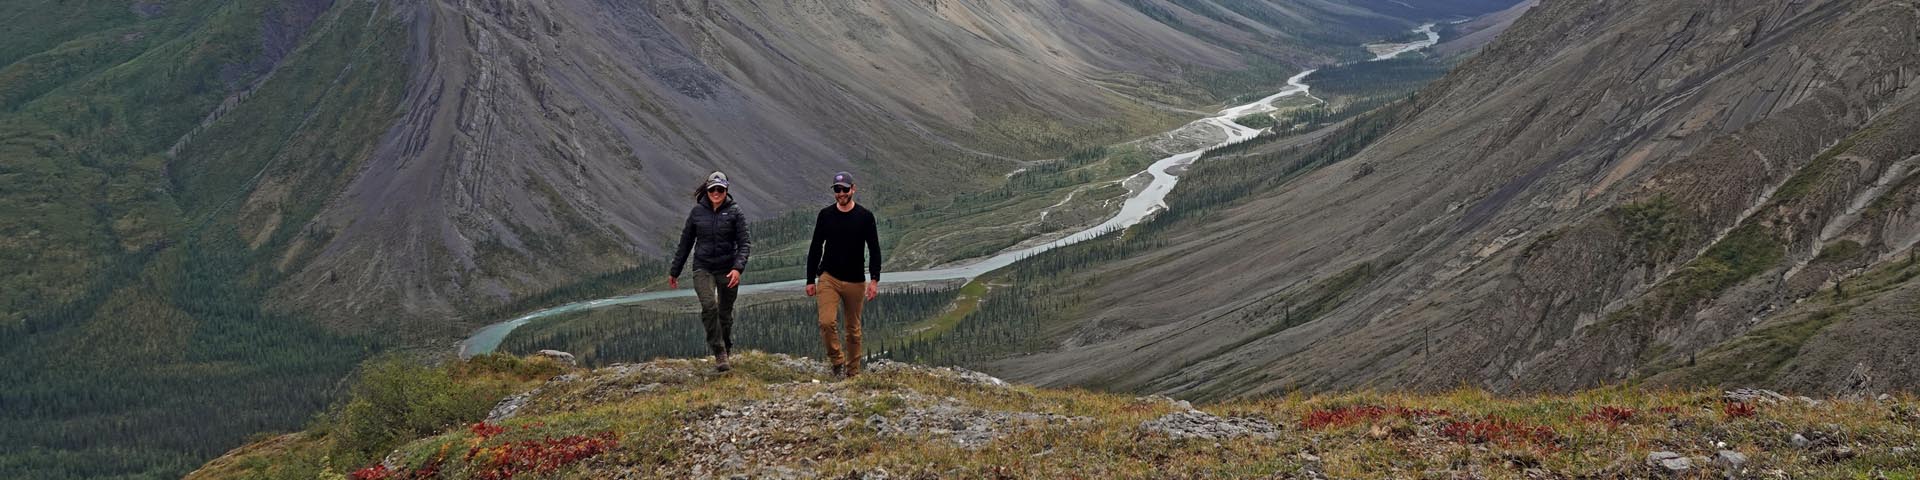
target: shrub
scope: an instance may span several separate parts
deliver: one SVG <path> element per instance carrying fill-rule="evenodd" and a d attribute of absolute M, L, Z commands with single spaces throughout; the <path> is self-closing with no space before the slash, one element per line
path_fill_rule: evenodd
<path fill-rule="evenodd" d="M 471 424 L 469 429 L 471 433 L 483 440 L 488 439 L 505 431 L 505 427 L 500 425 L 483 422 Z"/>
<path fill-rule="evenodd" d="M 1310 412 L 1301 424 L 1307 428 L 1316 430 L 1332 427 L 1340 427 L 1365 422 L 1370 422 L 1391 414 L 1395 416 L 1411 420 L 1417 420 L 1452 415 L 1449 411 L 1442 409 L 1411 408 L 1398 406 L 1390 408 L 1372 405 L 1354 405 Z"/>
<path fill-rule="evenodd" d="M 490 353 L 475 356 L 463 362 L 455 364 L 453 374 L 459 378 L 492 374 L 498 374 L 526 380 L 550 378 L 565 371 L 567 367 L 553 360 L 543 357 L 526 358 L 504 353 Z"/>
<path fill-rule="evenodd" d="M 440 432 L 451 426 L 474 421 L 484 417 L 499 395 L 457 381 L 447 369 L 428 367 L 410 359 L 397 356 L 386 356 L 371 361 L 364 365 L 346 403 L 335 413 L 333 433 L 337 435 L 335 447 L 346 452 L 368 457 L 382 453 L 405 441 Z"/>
<path fill-rule="evenodd" d="M 1597 423 L 1604 423 L 1612 427 L 1616 427 L 1629 421 L 1635 416 L 1636 411 L 1630 408 L 1613 406 L 1601 406 L 1595 408 L 1587 414 L 1579 418 L 1582 420 Z"/>
<path fill-rule="evenodd" d="M 1440 429 L 1441 435 L 1461 443 L 1494 443 L 1505 446 L 1530 446 L 1547 450 L 1559 450 L 1559 436 L 1549 427 L 1529 424 L 1521 421 L 1510 420 L 1495 416 L 1491 416 L 1478 420 L 1449 422 Z"/>
<path fill-rule="evenodd" d="M 1686 227 L 1690 213 L 1684 209 L 1670 196 L 1664 194 L 1647 200 L 1626 204 L 1614 208 L 1610 212 L 1629 240 L 1647 256 L 1646 261 L 1652 264 L 1660 264 L 1671 260 L 1683 250 L 1689 240 L 1689 233 Z"/>
<path fill-rule="evenodd" d="M 351 480 L 388 480 L 392 475 L 392 471 L 382 464 L 375 465 L 357 470 L 350 475 Z"/>
<path fill-rule="evenodd" d="M 1723 410 L 1724 415 L 1729 419 L 1746 418 L 1751 418 L 1757 416 L 1757 408 L 1752 404 L 1744 402 L 1729 402 L 1724 405 Z"/>
<path fill-rule="evenodd" d="M 606 452 L 618 447 L 618 434 L 610 430 L 591 435 L 576 435 L 517 441 L 507 441 L 489 447 L 487 443 L 507 431 L 506 426 L 478 421 L 467 428 L 474 436 L 467 451 L 461 458 L 465 465 L 455 477 L 491 480 L 505 480 L 524 474 L 546 475 L 577 462 Z M 391 470 L 380 463 L 355 471 L 352 480 L 377 480 L 428 479 L 439 478 L 447 458 L 444 444 L 439 454 L 431 458 L 422 466 L 403 476 L 404 470 Z M 523 432 L 544 426 L 544 424 L 521 425 L 519 430 Z"/>
<path fill-rule="evenodd" d="M 474 472 L 474 477 L 486 480 L 502 480 L 528 473 L 546 475 L 577 462 L 611 450 L 619 446 L 616 433 L 609 431 L 590 436 L 580 435 L 505 443 L 491 448 L 475 447 L 468 452 L 467 457 Z"/>
<path fill-rule="evenodd" d="M 1303 426 L 1312 429 L 1320 429 L 1345 426 L 1374 420 L 1388 413 L 1385 408 L 1372 405 L 1357 405 L 1310 412 L 1303 422 Z"/>

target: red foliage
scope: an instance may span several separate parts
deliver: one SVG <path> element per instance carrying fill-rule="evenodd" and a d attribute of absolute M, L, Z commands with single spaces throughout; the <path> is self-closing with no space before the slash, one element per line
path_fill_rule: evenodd
<path fill-rule="evenodd" d="M 1303 426 L 1312 429 L 1320 429 L 1343 426 L 1375 420 L 1387 414 L 1387 408 L 1371 405 L 1354 405 L 1310 412 L 1303 422 Z"/>
<path fill-rule="evenodd" d="M 493 447 L 482 447 L 478 441 L 464 456 L 473 472 L 473 477 L 485 480 L 505 480 L 524 473 L 548 474 L 579 461 L 617 448 L 618 436 L 609 430 L 593 436 L 576 435 L 567 437 L 504 443 Z M 445 459 L 444 447 L 441 454 L 409 474 L 402 476 L 382 465 L 376 465 L 355 471 L 350 477 L 354 480 L 419 480 L 439 478 Z M 483 423 L 472 424 L 469 430 L 484 440 L 504 432 L 506 427 Z"/>
<path fill-rule="evenodd" d="M 504 426 L 482 422 L 471 424 L 470 432 L 484 440 L 504 432 L 506 429 Z"/>
<path fill-rule="evenodd" d="M 1558 450 L 1559 436 L 1549 427 L 1529 424 L 1524 422 L 1490 416 L 1482 420 L 1449 422 L 1440 429 L 1441 435 L 1462 443 L 1482 443 L 1491 442 L 1506 446 L 1533 446 L 1548 450 Z"/>
<path fill-rule="evenodd" d="M 382 464 L 378 464 L 357 470 L 348 476 L 353 480 L 416 480 L 435 479 L 439 477 L 440 470 L 444 462 L 444 458 L 436 458 L 421 467 L 406 475 L 400 475 L 401 471 L 390 469 Z"/>
<path fill-rule="evenodd" d="M 1365 422 L 1370 422 L 1390 414 L 1396 416 L 1409 419 L 1422 419 L 1452 415 L 1449 411 L 1442 409 L 1409 408 L 1396 406 L 1390 408 L 1372 405 L 1353 405 L 1324 410 L 1317 410 L 1309 413 L 1303 421 L 1303 426 L 1313 429 L 1335 428 Z"/>
<path fill-rule="evenodd" d="M 1589 422 L 1604 423 L 1612 427 L 1617 427 L 1631 420 L 1637 412 L 1633 409 L 1624 407 L 1608 406 L 1600 406 L 1595 408 L 1585 415 L 1578 418 Z"/>
<path fill-rule="evenodd" d="M 1679 413 L 1681 409 L 1677 406 L 1663 406 L 1655 408 L 1655 411 L 1659 413 L 1664 414 L 1671 415 Z"/>
<path fill-rule="evenodd" d="M 386 480 L 391 478 L 393 471 L 389 470 L 385 465 L 377 464 L 373 466 L 360 469 L 353 472 L 349 477 L 354 480 Z"/>
<path fill-rule="evenodd" d="M 444 457 L 438 457 L 412 472 L 409 478 L 422 480 L 427 479 L 434 479 L 439 477 L 440 471 L 444 463 Z"/>
<path fill-rule="evenodd" d="M 505 480 L 524 473 L 548 474 L 568 465 L 611 450 L 617 446 L 618 440 L 614 432 L 605 432 L 592 436 L 575 435 L 566 437 L 511 442 L 489 448 L 476 447 L 469 451 L 467 459 L 480 458 L 472 466 L 477 473 L 473 477 L 485 480 Z"/>
<path fill-rule="evenodd" d="M 1727 418 L 1751 418 L 1757 416 L 1757 408 L 1752 404 L 1744 402 L 1729 402 L 1724 405 L 1723 412 Z"/>

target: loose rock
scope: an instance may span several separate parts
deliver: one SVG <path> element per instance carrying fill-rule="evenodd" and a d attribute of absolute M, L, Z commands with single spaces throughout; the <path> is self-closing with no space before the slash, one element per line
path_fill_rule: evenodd
<path fill-rule="evenodd" d="M 1739 452 L 1730 450 L 1720 450 L 1715 461 L 1715 465 L 1724 469 L 1736 471 L 1742 468 L 1748 461 L 1747 457 L 1743 454 Z"/>
<path fill-rule="evenodd" d="M 906 371 L 930 374 L 940 377 L 952 379 L 962 383 L 987 386 L 1000 387 L 1009 386 L 1007 382 L 987 374 L 958 367 L 930 367 L 881 359 L 874 361 L 866 366 L 866 371 L 870 373 L 880 373 L 892 371 Z"/>
<path fill-rule="evenodd" d="M 1732 402 L 1746 402 L 1750 403 L 1756 401 L 1768 403 L 1776 403 L 1788 400 L 1789 398 L 1777 392 L 1763 389 L 1737 389 L 1723 392 L 1723 399 Z"/>
<path fill-rule="evenodd" d="M 1677 474 L 1686 472 L 1692 468 L 1692 461 L 1684 456 L 1674 452 L 1662 451 L 1650 453 L 1647 458 L 1647 465 L 1669 473 Z"/>
<path fill-rule="evenodd" d="M 1837 463 L 1854 458 L 1857 454 L 1853 449 L 1846 447 L 1835 447 L 1821 452 L 1817 457 L 1818 460 L 1828 463 Z"/>
<path fill-rule="evenodd" d="M 1088 418 L 1044 413 L 991 411 L 972 407 L 950 398 L 932 405 L 921 407 L 911 407 L 900 410 L 891 419 L 877 414 L 867 418 L 867 426 L 879 434 L 893 436 L 929 435 L 944 436 L 965 449 L 978 449 L 1016 429 L 1034 426 L 1063 426 L 1091 422 Z"/>
<path fill-rule="evenodd" d="M 1199 410 L 1188 410 L 1171 414 L 1141 423 L 1140 428 L 1146 431 L 1165 434 L 1182 439 L 1190 438 L 1216 440 L 1250 436 L 1268 439 L 1277 438 L 1278 432 L 1274 425 L 1264 420 L 1255 418 L 1222 418 Z"/>

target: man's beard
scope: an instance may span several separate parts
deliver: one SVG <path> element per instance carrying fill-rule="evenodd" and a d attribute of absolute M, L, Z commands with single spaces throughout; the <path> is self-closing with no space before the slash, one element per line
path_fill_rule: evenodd
<path fill-rule="evenodd" d="M 843 196 L 835 196 L 836 205 L 846 206 L 852 202 L 852 195 L 845 195 Z"/>

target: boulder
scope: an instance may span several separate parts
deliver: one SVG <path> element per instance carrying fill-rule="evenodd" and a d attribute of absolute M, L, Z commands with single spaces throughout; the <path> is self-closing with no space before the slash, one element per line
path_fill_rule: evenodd
<path fill-rule="evenodd" d="M 1678 453 L 1665 451 L 1649 453 L 1646 464 L 1660 471 L 1672 474 L 1684 474 L 1692 469 L 1692 460 Z"/>
<path fill-rule="evenodd" d="M 513 395 L 504 399 L 491 409 L 485 421 L 489 423 L 497 423 L 512 418 L 535 396 L 539 393 L 541 389 L 531 391 Z"/>
<path fill-rule="evenodd" d="M 1747 457 L 1743 454 L 1739 452 L 1730 450 L 1720 450 L 1715 460 L 1716 466 L 1729 471 L 1739 471 L 1748 461 Z"/>
<path fill-rule="evenodd" d="M 549 349 L 536 352 L 537 356 L 549 358 L 566 365 L 576 365 L 575 355 L 567 352 Z"/>

